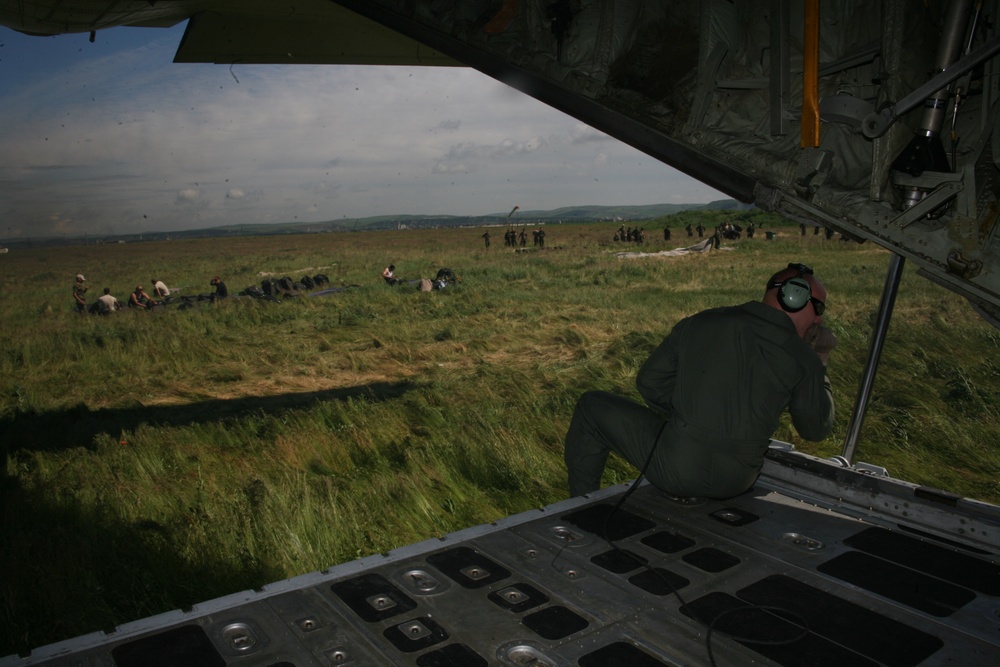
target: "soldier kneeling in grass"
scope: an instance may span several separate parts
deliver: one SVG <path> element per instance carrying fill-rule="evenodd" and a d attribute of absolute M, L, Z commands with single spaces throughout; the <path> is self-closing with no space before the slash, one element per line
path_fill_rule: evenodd
<path fill-rule="evenodd" d="M 140 308 L 151 308 L 158 304 L 146 293 L 141 285 L 137 285 L 134 291 L 130 294 L 129 301 L 129 307 Z"/>

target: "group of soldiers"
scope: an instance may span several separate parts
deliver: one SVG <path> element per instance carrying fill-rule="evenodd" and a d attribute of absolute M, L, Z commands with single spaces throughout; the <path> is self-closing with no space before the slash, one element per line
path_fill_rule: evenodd
<path fill-rule="evenodd" d="M 645 239 L 645 232 L 643 228 L 638 226 L 635 228 L 622 226 L 615 232 L 613 240 L 617 242 L 630 242 L 643 243 Z M 741 238 L 744 228 L 738 225 L 727 222 L 719 225 L 715 231 L 715 237 L 733 240 Z M 684 227 L 688 237 L 693 237 L 696 231 L 699 238 L 704 238 L 706 229 L 700 222 L 696 227 L 689 223 Z M 668 224 L 663 230 L 663 241 L 670 241 L 672 237 L 672 230 Z M 745 230 L 748 238 L 753 238 L 755 231 L 755 226 L 751 221 Z"/>
<path fill-rule="evenodd" d="M 834 229 L 827 227 L 823 227 L 826 240 L 831 240 L 835 233 Z M 806 236 L 806 226 L 804 223 L 800 223 L 800 231 L 802 236 Z M 816 225 L 813 229 L 813 235 L 819 235 L 821 227 Z"/>
<path fill-rule="evenodd" d="M 695 229 L 699 238 L 704 238 L 705 227 L 700 223 L 694 228 L 691 223 L 688 223 L 685 228 L 688 237 L 693 237 Z"/>
<path fill-rule="evenodd" d="M 77 274 L 73 289 L 74 307 L 77 312 L 106 315 L 122 309 L 122 303 L 112 294 L 110 287 L 104 287 L 101 295 L 92 303 L 88 305 L 86 295 L 88 288 L 85 277 L 81 274 Z M 152 295 L 146 292 L 141 284 L 136 286 L 130 294 L 126 303 L 127 307 L 141 309 L 148 309 L 171 302 L 171 291 L 162 280 L 153 277 L 150 281 Z M 216 289 L 210 298 L 228 297 L 227 287 L 219 277 L 214 277 L 209 283 Z"/>
<path fill-rule="evenodd" d="M 615 234 L 613 240 L 616 242 L 628 242 L 643 243 L 645 239 L 644 233 L 644 229 L 637 226 L 634 230 L 630 225 L 627 229 L 623 224 Z M 664 238 L 669 238 L 668 236 Z"/>
<path fill-rule="evenodd" d="M 513 227 L 509 227 L 504 235 L 505 247 L 526 247 L 527 239 L 527 234 L 524 227 L 518 233 Z M 544 248 L 545 231 L 540 228 L 536 228 L 532 233 L 534 246 Z M 489 248 L 491 244 L 491 234 L 487 229 L 482 236 L 486 248 Z"/>

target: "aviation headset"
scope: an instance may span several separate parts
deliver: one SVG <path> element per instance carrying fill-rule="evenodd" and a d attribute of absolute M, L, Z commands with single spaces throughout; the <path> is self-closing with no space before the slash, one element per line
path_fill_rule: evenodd
<path fill-rule="evenodd" d="M 787 268 L 797 270 L 796 276 L 783 280 L 775 280 L 768 283 L 767 288 L 778 288 L 778 301 L 782 309 L 788 312 L 797 312 L 803 309 L 810 301 L 814 301 L 817 315 L 821 314 L 823 309 L 822 302 L 812 297 L 811 286 L 804 276 L 814 274 L 813 269 L 801 263 L 790 263 Z"/>

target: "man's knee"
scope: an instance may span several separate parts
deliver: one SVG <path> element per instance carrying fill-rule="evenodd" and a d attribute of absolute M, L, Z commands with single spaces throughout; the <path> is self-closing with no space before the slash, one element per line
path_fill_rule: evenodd
<path fill-rule="evenodd" d="M 601 409 L 601 406 L 607 403 L 609 398 L 614 399 L 621 398 L 616 395 L 602 390 L 591 390 L 583 393 L 579 398 L 576 405 L 576 410 L 586 412 Z"/>

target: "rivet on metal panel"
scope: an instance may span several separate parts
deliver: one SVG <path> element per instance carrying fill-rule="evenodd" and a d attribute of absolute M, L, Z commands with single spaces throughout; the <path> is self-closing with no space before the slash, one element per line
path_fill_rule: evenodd
<path fill-rule="evenodd" d="M 500 591 L 499 594 L 503 599 L 512 604 L 518 604 L 528 599 L 528 596 L 516 588 L 510 587 Z"/>
<path fill-rule="evenodd" d="M 817 551 L 822 549 L 824 545 L 821 541 L 793 532 L 783 534 L 782 538 L 787 541 L 796 546 L 811 551 Z"/>
<path fill-rule="evenodd" d="M 378 610 L 382 610 L 389 609 L 396 606 L 396 602 L 388 596 L 384 595 L 375 595 L 366 599 L 369 605 Z"/>
<path fill-rule="evenodd" d="M 486 578 L 490 576 L 489 571 L 477 566 L 469 566 L 461 570 L 461 573 L 470 579 L 474 580 L 478 580 Z"/>
<path fill-rule="evenodd" d="M 505 657 L 516 665 L 520 665 L 534 667 L 554 667 L 555 663 L 551 662 L 537 650 L 530 646 L 519 645 L 508 649 Z"/>
<path fill-rule="evenodd" d="M 246 623 L 233 623 L 223 628 L 222 633 L 223 638 L 227 641 L 230 647 L 238 651 L 248 651 L 256 645 L 257 641 L 251 628 Z"/>
<path fill-rule="evenodd" d="M 433 576 L 422 570 L 412 570 L 407 572 L 403 576 L 405 581 L 414 589 L 421 592 L 430 592 L 435 590 L 439 587 L 439 583 Z"/>
<path fill-rule="evenodd" d="M 326 657 L 333 665 L 341 665 L 346 664 L 352 661 L 352 657 L 350 655 L 343 647 L 336 647 L 325 652 Z"/>
<path fill-rule="evenodd" d="M 431 635 L 431 631 L 422 623 L 418 620 L 412 620 L 397 626 L 401 633 L 410 640 L 420 639 Z"/>
<path fill-rule="evenodd" d="M 302 632 L 310 632 L 320 627 L 319 621 L 314 617 L 308 617 L 297 620 L 295 623 Z"/>
<path fill-rule="evenodd" d="M 575 533 L 569 529 L 563 526 L 556 526 L 551 529 L 551 531 L 556 538 L 566 542 L 571 542 L 577 539 L 577 537 Z"/>
<path fill-rule="evenodd" d="M 719 510 L 712 515 L 715 516 L 725 521 L 731 522 L 735 522 L 739 521 L 742 517 L 738 514 L 729 510 Z"/>

